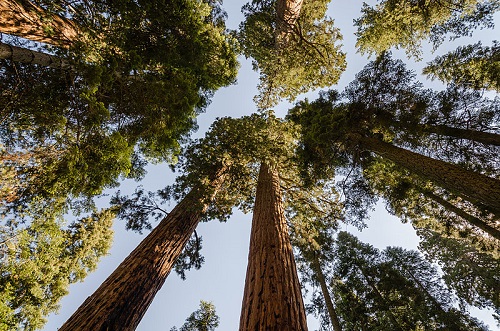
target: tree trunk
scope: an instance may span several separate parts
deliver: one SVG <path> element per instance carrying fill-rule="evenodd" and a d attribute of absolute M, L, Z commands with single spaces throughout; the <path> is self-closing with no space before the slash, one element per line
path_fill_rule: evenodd
<path fill-rule="evenodd" d="M 138 246 L 79 308 L 58 331 L 126 331 L 135 330 L 156 294 L 162 286 L 176 260 L 194 231 L 208 205 L 208 201 L 204 196 L 206 191 L 193 189 L 160 223 Z M 210 187 L 213 191 L 212 198 L 223 183 L 223 176 L 221 171 L 211 183 Z"/>
<path fill-rule="evenodd" d="M 239 331 L 253 331 L 257 330 L 278 331 L 307 331 L 306 316 L 300 286 L 284 213 L 284 209 L 281 196 L 278 172 L 263 163 L 260 169 L 252 225 L 248 263 Z"/>
<path fill-rule="evenodd" d="M 495 133 L 485 132 L 467 129 L 457 128 L 451 127 L 444 125 L 419 125 L 419 127 L 423 132 L 434 133 L 441 135 L 452 137 L 459 139 L 463 139 L 475 141 L 487 145 L 491 145 L 500 146 L 500 135 Z"/>
<path fill-rule="evenodd" d="M 7 59 L 15 62 L 19 62 L 29 64 L 33 64 L 58 69 L 70 69 L 71 65 L 66 61 L 56 56 L 55 56 L 41 52 L 33 51 L 29 49 L 13 46 L 0 42 L 0 59 Z"/>
<path fill-rule="evenodd" d="M 302 8 L 303 0 L 277 0 L 276 8 L 277 18 L 276 25 L 277 23 L 276 34 L 276 47 L 278 50 L 286 47 L 288 42 L 294 26 L 299 18 L 301 9 Z"/>
<path fill-rule="evenodd" d="M 431 199 L 439 204 L 448 210 L 465 220 L 472 225 L 482 230 L 490 235 L 494 238 L 500 240 L 500 230 L 494 228 L 482 220 L 470 214 L 458 207 L 448 201 L 435 193 L 421 188 L 417 188 L 423 195 Z"/>
<path fill-rule="evenodd" d="M 431 158 L 390 144 L 371 137 L 364 137 L 358 134 L 354 134 L 349 136 L 362 145 L 361 148 L 372 151 L 387 159 L 436 184 L 451 192 L 464 197 L 468 200 L 472 199 L 480 202 L 494 211 L 498 213 L 500 210 L 500 181 L 496 179 L 477 173 L 466 170 L 458 166 L 442 161 Z"/>
<path fill-rule="evenodd" d="M 76 40 L 80 31 L 72 21 L 54 14 L 48 14 L 41 8 L 26 0 L 2 0 L 0 3 L 0 33 L 11 34 L 31 40 L 50 44 L 55 46 L 68 47 Z"/>
<path fill-rule="evenodd" d="M 312 263 L 313 269 L 315 272 L 317 278 L 320 285 L 325 302 L 330 318 L 334 331 L 342 331 L 342 330 L 335 308 L 333 304 L 333 300 L 330 295 L 326 281 L 326 280 L 317 257 L 315 257 Z"/>

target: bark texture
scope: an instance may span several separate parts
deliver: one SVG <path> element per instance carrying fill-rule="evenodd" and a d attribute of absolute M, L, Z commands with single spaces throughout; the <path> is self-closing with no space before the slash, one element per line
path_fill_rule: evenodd
<path fill-rule="evenodd" d="M 66 61 L 55 56 L 41 52 L 33 51 L 29 49 L 13 46 L 0 42 L 0 59 L 7 59 L 15 62 L 19 62 L 29 64 L 33 64 L 58 69 L 70 69 L 71 65 Z"/>
<path fill-rule="evenodd" d="M 162 286 L 179 255 L 195 229 L 208 205 L 204 196 L 203 191 L 193 190 L 182 200 L 116 269 L 91 296 L 87 298 L 74 314 L 66 322 L 58 331 L 128 331 L 135 330 L 156 294 Z M 224 176 L 219 176 L 211 183 L 215 193 L 222 183 Z"/>
<path fill-rule="evenodd" d="M 325 277 L 320 265 L 319 261 L 316 256 L 312 264 L 317 278 L 320 285 L 327 309 L 334 331 L 342 331 L 339 319 L 334 306 L 333 301 L 328 288 Z"/>
<path fill-rule="evenodd" d="M 386 158 L 420 176 L 431 181 L 437 185 L 468 200 L 480 202 L 496 213 L 500 211 L 500 181 L 496 179 L 474 172 L 466 170 L 458 166 L 403 149 L 371 137 L 364 137 L 360 135 L 351 135 L 360 144 L 362 148 L 372 151 Z"/>
<path fill-rule="evenodd" d="M 41 8 L 36 6 L 28 0 L 0 0 L 0 33 L 15 35 L 21 37 L 35 41 L 51 44 L 55 46 L 68 47 L 77 39 L 79 33 L 79 29 L 72 21 L 54 14 L 48 14 Z"/>
<path fill-rule="evenodd" d="M 306 316 L 300 286 L 284 213 L 278 173 L 263 163 L 260 169 L 252 225 L 248 263 L 239 331 L 255 331 L 259 330 L 276 331 L 307 331 Z"/>
<path fill-rule="evenodd" d="M 276 48 L 279 49 L 286 47 L 288 42 L 294 26 L 299 18 L 301 9 L 302 8 L 303 0 L 277 0 L 276 8 L 277 16 L 276 43 Z"/>

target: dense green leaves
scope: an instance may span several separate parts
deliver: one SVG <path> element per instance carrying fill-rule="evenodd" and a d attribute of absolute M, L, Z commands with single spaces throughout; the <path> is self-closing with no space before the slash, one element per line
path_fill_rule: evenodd
<path fill-rule="evenodd" d="M 481 42 L 471 45 L 459 47 L 455 50 L 435 59 L 424 68 L 423 73 L 429 75 L 432 79 L 436 78 L 444 82 L 460 85 L 475 89 L 485 89 L 500 92 L 500 46 L 498 42 L 494 41 L 492 47 L 482 46 Z"/>
<path fill-rule="evenodd" d="M 78 220 L 65 227 L 63 221 L 50 210 L 41 210 L 35 215 L 31 215 L 33 219 L 29 225 L 17 227 L 9 224 L 1 227 L 0 235 L 0 330 L 10 331 L 21 330 L 34 330 L 43 327 L 46 321 L 45 317 L 50 313 L 57 311 L 60 299 L 68 293 L 69 284 L 83 280 L 89 272 L 95 269 L 100 258 L 107 253 L 111 245 L 113 234 L 111 229 L 114 213 L 109 210 L 103 210 L 95 213 L 91 216 Z"/>
<path fill-rule="evenodd" d="M 300 94 L 316 88 L 329 86 L 336 83 L 345 67 L 345 54 L 340 51 L 340 46 L 336 43 L 343 38 L 331 19 L 325 17 L 328 1 L 304 1 L 299 16 L 295 22 L 286 22 L 287 43 L 281 43 L 277 40 L 282 37 L 278 22 L 284 19 L 277 16 L 277 1 L 254 1 L 242 7 L 246 19 L 240 26 L 239 38 L 242 44 L 245 56 L 252 58 L 254 69 L 260 71 L 259 95 L 254 98 L 259 109 L 268 109 L 275 105 L 282 99 L 293 100 Z"/>
<path fill-rule="evenodd" d="M 375 53 L 379 55 L 393 47 L 405 49 L 407 55 L 419 58 L 421 54 L 420 43 L 430 38 L 436 47 L 442 42 L 447 34 L 454 38 L 471 34 L 475 27 L 493 27 L 493 15 L 500 7 L 500 3 L 496 0 L 468 0 L 464 1 L 450 0 L 439 1 L 383 0 L 373 8 L 364 2 L 362 9 L 362 16 L 354 22 L 358 29 L 356 34 L 358 38 L 357 47 L 363 53 Z"/>
<path fill-rule="evenodd" d="M 213 303 L 201 300 L 200 303 L 200 308 L 194 312 L 187 318 L 185 323 L 181 326 L 180 330 L 174 327 L 169 331 L 212 331 L 216 329 L 219 325 L 219 318 L 216 313 L 214 304 Z"/>

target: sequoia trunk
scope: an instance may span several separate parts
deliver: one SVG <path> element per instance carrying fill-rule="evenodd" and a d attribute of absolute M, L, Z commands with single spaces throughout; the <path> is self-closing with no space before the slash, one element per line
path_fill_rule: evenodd
<path fill-rule="evenodd" d="M 424 132 L 433 133 L 446 136 L 453 137 L 459 139 L 463 139 L 470 140 L 485 144 L 490 145 L 500 146 L 500 135 L 498 134 L 473 130 L 468 129 L 456 128 L 443 125 L 419 125 L 419 128 Z"/>
<path fill-rule="evenodd" d="M 474 172 L 467 170 L 455 165 L 428 157 L 390 144 L 371 137 L 364 137 L 360 135 L 351 135 L 352 138 L 361 144 L 362 148 L 372 151 L 411 171 L 420 176 L 431 181 L 449 191 L 472 201 L 478 201 L 490 208 L 495 212 L 500 212 L 500 181 L 496 179 Z"/>
<path fill-rule="evenodd" d="M 0 59 L 7 59 L 15 62 L 19 62 L 29 64 L 33 64 L 58 69 L 67 69 L 71 68 L 70 64 L 66 61 L 59 58 L 59 57 L 48 54 L 41 52 L 33 51 L 29 49 L 13 46 L 0 42 Z"/>
<path fill-rule="evenodd" d="M 303 0 L 277 0 L 276 5 L 277 20 L 276 25 L 277 26 L 276 33 L 276 48 L 279 49 L 286 47 L 291 33 L 300 15 L 301 7 L 302 9 Z"/>
<path fill-rule="evenodd" d="M 73 22 L 67 19 L 54 14 L 48 14 L 41 8 L 36 6 L 29 1 L 13 0 L 2 0 L 0 3 L 0 33 L 15 35 L 21 37 L 35 41 L 51 44 L 56 46 L 67 47 L 78 38 L 79 29 Z"/>
<path fill-rule="evenodd" d="M 156 294 L 162 286 L 176 260 L 194 231 L 208 205 L 208 201 L 203 190 L 194 189 L 180 202 L 138 246 L 79 308 L 58 331 L 126 331 L 135 330 Z M 211 187 L 215 195 L 223 180 L 223 175 L 219 175 L 212 182 Z"/>
<path fill-rule="evenodd" d="M 278 173 L 263 163 L 260 169 L 252 225 L 248 263 L 240 323 L 240 331 L 266 330 L 271 331 L 303 331 L 307 330 L 306 317 L 300 286 L 284 213 Z"/>

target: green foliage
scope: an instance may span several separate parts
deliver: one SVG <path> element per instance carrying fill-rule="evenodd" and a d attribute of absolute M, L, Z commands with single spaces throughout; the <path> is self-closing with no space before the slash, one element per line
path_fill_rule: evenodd
<path fill-rule="evenodd" d="M 254 98 L 259 109 L 268 109 L 275 105 L 282 99 L 293 100 L 300 94 L 316 88 L 329 86 L 336 83 L 345 67 L 345 54 L 340 51 L 340 46 L 336 43 L 342 39 L 340 32 L 335 27 L 332 19 L 325 17 L 328 1 L 305 1 L 296 22 L 287 25 L 287 43 L 279 43 L 280 31 L 276 9 L 277 1 L 253 1 L 242 7 L 246 20 L 240 24 L 239 39 L 242 45 L 245 56 L 253 58 L 254 70 L 260 71 L 259 95 Z"/>
<path fill-rule="evenodd" d="M 78 281 L 82 281 L 88 273 L 96 268 L 100 258 L 108 252 L 113 237 L 112 224 L 114 213 L 109 210 L 103 210 L 95 213 L 88 217 L 80 219 L 70 224 L 65 228 L 62 220 L 51 209 L 45 209 L 32 216 L 33 220 L 28 226 L 20 227 L 6 226 L 0 229 L 0 330 L 34 330 L 43 327 L 46 321 L 45 317 L 59 308 L 58 303 L 63 296 L 67 294 L 69 285 Z"/>
<path fill-rule="evenodd" d="M 0 141 L 3 156 L 21 179 L 20 191 L 10 194 L 9 212 L 14 212 L 19 205 L 27 205 L 36 195 L 48 199 L 71 198 L 101 194 L 103 189 L 116 186 L 120 178 L 129 177 L 140 179 L 144 172 L 145 160 L 175 162 L 181 143 L 196 126 L 195 118 L 208 104 L 213 93 L 219 88 L 234 82 L 238 65 L 236 58 L 236 41 L 224 28 L 225 15 L 218 2 L 193 0 L 165 1 L 99 1 L 75 2 L 70 6 L 60 1 L 41 1 L 37 3 L 47 10 L 69 18 L 82 29 L 78 40 L 73 40 L 70 49 L 52 49 L 71 64 L 69 72 L 2 61 L 0 71 L 0 83 L 2 90 L 0 105 L 2 120 L 0 127 Z"/>
<path fill-rule="evenodd" d="M 485 212 L 461 199 L 448 194 L 443 190 L 436 188 L 429 182 L 423 181 L 397 166 L 380 158 L 374 158 L 372 162 L 364 168 L 363 173 L 376 193 L 386 201 L 388 211 L 399 218 L 404 222 L 410 221 L 413 227 L 417 229 L 428 229 L 446 238 L 454 238 L 475 247 L 481 252 L 488 254 L 496 258 L 500 257 L 500 247 L 497 240 L 470 222 L 478 221 L 494 229 L 496 216 Z"/>
<path fill-rule="evenodd" d="M 500 259 L 496 259 L 487 254 L 481 252 L 474 246 L 469 244 L 464 240 L 452 238 L 445 238 L 431 231 L 424 230 L 418 233 L 424 239 L 420 245 L 420 249 L 426 253 L 434 261 L 438 263 L 444 273 L 443 278 L 447 285 L 458 295 L 462 306 L 466 305 L 482 308 L 490 308 L 494 310 L 494 316 L 497 321 L 500 321 L 500 292 L 498 276 L 500 273 Z"/>
<path fill-rule="evenodd" d="M 492 90 L 500 93 L 500 45 L 496 40 L 491 47 L 486 46 L 482 46 L 481 41 L 475 44 L 459 47 L 455 50 L 435 59 L 424 68 L 423 73 L 434 79 L 436 78 L 444 82 L 464 86 L 470 88 Z"/>
<path fill-rule="evenodd" d="M 498 0 L 468 0 L 464 1 L 452 0 L 437 1 L 387 0 L 381 0 L 374 8 L 364 3 L 362 9 L 362 16 L 354 21 L 358 29 L 357 34 L 357 47 L 362 53 L 381 54 L 393 47 L 405 49 L 407 55 L 418 59 L 421 54 L 420 46 L 422 42 L 430 38 L 436 48 L 442 42 L 447 34 L 451 34 L 453 38 L 466 35 L 470 35 L 475 28 L 480 27 L 493 28 L 493 15 L 500 7 Z"/>
<path fill-rule="evenodd" d="M 488 330 L 485 326 L 464 312 L 457 310 L 452 306 L 453 295 L 444 285 L 438 274 L 437 269 L 424 259 L 419 253 L 398 248 L 390 247 L 381 252 L 370 245 L 361 243 L 357 238 L 345 232 L 340 232 L 338 236 L 335 251 L 336 260 L 333 270 L 335 279 L 331 286 L 336 298 L 339 316 L 345 329 L 387 330 L 389 324 L 391 329 L 400 330 Z"/>
<path fill-rule="evenodd" d="M 213 303 L 201 300 L 200 303 L 200 308 L 191 314 L 186 320 L 186 321 L 180 329 L 174 327 L 169 331 L 212 331 L 216 329 L 219 325 L 219 318 L 215 311 L 215 307 Z"/>

